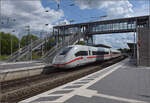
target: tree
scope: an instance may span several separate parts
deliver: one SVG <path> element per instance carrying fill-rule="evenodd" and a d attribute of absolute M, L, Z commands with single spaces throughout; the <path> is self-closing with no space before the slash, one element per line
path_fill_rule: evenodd
<path fill-rule="evenodd" d="M 85 45 L 86 44 L 85 41 L 80 41 L 76 44 L 79 45 Z"/>
<path fill-rule="evenodd" d="M 33 42 L 34 41 L 38 39 L 39 38 L 35 35 L 31 34 L 30 35 L 26 35 L 22 37 L 21 42 L 21 47 L 23 47 L 29 44 L 30 44 L 31 38 Z"/>
<path fill-rule="evenodd" d="M 12 41 L 12 50 L 14 53 L 17 49 L 18 50 L 19 39 L 14 35 L 12 35 L 8 33 L 0 32 L 1 40 L 1 51 L 2 55 L 10 55 L 11 53 L 11 39 Z"/>

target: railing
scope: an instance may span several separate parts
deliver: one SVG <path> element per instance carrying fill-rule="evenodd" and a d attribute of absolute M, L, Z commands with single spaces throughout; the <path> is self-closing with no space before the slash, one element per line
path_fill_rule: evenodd
<path fill-rule="evenodd" d="M 44 44 L 45 40 L 43 39 L 39 39 L 33 42 L 33 43 L 28 45 L 24 47 L 20 50 L 17 51 L 12 54 L 13 55 L 9 57 L 8 62 L 13 62 L 18 60 L 29 52 L 30 52 L 29 49 L 30 47 L 30 50 L 32 46 L 32 50 L 34 50 L 40 46 Z"/>

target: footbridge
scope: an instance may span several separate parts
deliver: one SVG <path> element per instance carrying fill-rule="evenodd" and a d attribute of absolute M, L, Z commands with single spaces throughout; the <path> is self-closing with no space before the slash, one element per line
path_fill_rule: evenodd
<path fill-rule="evenodd" d="M 57 37 L 67 36 L 75 33 L 80 33 L 78 32 L 84 33 L 88 36 L 90 36 L 98 34 L 103 34 L 118 33 L 135 32 L 136 32 L 137 28 L 145 28 L 149 27 L 149 20 L 150 16 L 148 15 L 146 16 L 135 17 L 125 18 L 117 19 L 101 21 L 92 22 L 82 23 L 66 25 L 56 26 L 55 25 L 53 31 L 53 35 L 55 35 Z"/>

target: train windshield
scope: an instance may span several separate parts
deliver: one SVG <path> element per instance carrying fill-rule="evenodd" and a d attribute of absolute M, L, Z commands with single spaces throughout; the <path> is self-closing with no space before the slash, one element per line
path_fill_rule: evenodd
<path fill-rule="evenodd" d="M 65 48 L 61 51 L 59 55 L 65 55 L 73 48 L 71 47 L 67 47 Z"/>

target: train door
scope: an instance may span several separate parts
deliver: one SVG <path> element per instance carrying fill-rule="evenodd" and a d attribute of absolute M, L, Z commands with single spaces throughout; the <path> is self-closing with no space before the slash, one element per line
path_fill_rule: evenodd
<path fill-rule="evenodd" d="M 87 58 L 86 58 L 88 63 L 90 63 L 94 61 L 93 59 L 95 58 L 92 58 L 92 48 L 90 47 L 88 47 L 88 54 Z"/>
<path fill-rule="evenodd" d="M 111 60 L 112 57 L 112 53 L 111 49 L 109 49 L 109 54 Z"/>

